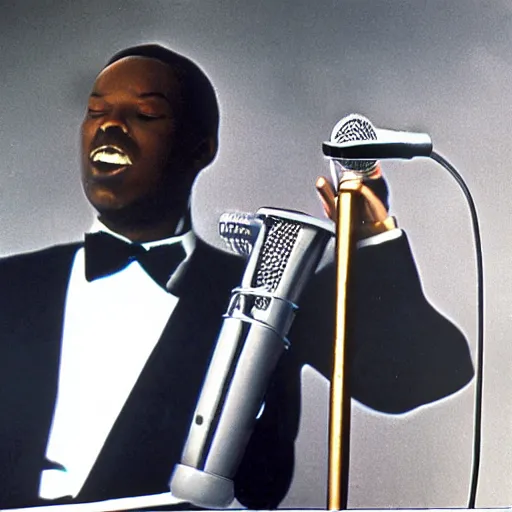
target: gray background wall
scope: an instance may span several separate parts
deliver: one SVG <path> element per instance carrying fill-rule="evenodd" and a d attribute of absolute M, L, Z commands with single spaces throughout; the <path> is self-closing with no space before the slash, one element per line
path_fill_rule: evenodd
<path fill-rule="evenodd" d="M 508 151 L 512 130 L 511 99 L 512 61 L 512 3 L 505 0 L 431 0 L 415 1 L 339 0 L 235 1 L 165 0 L 15 1 L 0 2 L 0 254 L 8 254 L 79 238 L 93 217 L 81 193 L 78 178 L 78 128 L 94 76 L 113 51 L 141 42 L 159 41 L 197 60 L 216 85 L 222 109 L 221 148 L 217 161 L 198 179 L 193 196 L 193 220 L 201 235 L 215 244 L 217 217 L 226 210 L 253 211 L 263 205 L 290 207 L 321 216 L 313 185 L 316 176 L 327 172 L 320 145 L 338 119 L 351 112 L 366 114 L 378 127 L 429 131 L 437 149 L 459 168 L 473 193 L 481 219 L 486 275 L 486 335 L 482 466 L 477 505 L 484 507 L 512 505 L 512 402 L 508 390 L 512 389 L 512 346 L 510 342 L 512 273 L 508 271 L 512 232 L 510 228 L 512 183 L 508 178 Z M 474 383 L 452 397 L 402 416 L 381 416 L 354 403 L 350 497 L 350 507 L 443 507 L 467 505 L 472 453 Z M 475 356 L 475 269 L 467 208 L 453 180 L 432 162 L 386 163 L 386 175 L 392 190 L 392 211 L 410 236 L 427 296 L 466 333 Z M 324 506 L 326 426 L 317 419 L 327 411 L 327 384 L 310 369 L 304 371 L 305 402 L 295 480 L 284 506 Z"/>

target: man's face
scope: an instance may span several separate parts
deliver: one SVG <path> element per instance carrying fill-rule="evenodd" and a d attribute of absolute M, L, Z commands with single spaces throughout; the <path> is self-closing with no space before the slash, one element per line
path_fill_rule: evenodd
<path fill-rule="evenodd" d="M 82 182 L 87 198 L 100 214 L 107 215 L 111 212 L 131 212 L 130 207 L 140 215 L 141 207 L 160 209 L 168 203 L 168 208 L 177 207 L 173 202 L 186 203 L 190 185 L 195 174 L 191 169 L 177 133 L 180 113 L 180 91 L 178 82 L 171 68 L 158 60 L 141 57 L 127 57 L 116 62 L 104 69 L 96 79 L 81 130 L 82 146 Z"/>

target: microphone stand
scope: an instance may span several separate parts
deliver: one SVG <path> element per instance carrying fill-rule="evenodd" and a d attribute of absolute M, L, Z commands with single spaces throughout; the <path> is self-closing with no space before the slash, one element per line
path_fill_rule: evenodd
<path fill-rule="evenodd" d="M 336 297 L 334 359 L 330 393 L 329 446 L 328 481 L 328 510 L 342 510 L 347 508 L 348 480 L 350 416 L 349 365 L 347 360 L 346 341 L 347 291 L 352 243 L 352 231 L 354 195 L 361 180 L 362 179 L 351 173 L 347 173 L 339 185 L 337 206 L 336 245 Z"/>

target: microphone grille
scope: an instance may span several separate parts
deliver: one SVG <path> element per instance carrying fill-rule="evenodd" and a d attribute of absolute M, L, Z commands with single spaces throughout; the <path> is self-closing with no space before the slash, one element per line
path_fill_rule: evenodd
<path fill-rule="evenodd" d="M 301 223 L 281 219 L 274 217 L 267 218 L 271 223 L 264 244 L 260 253 L 253 285 L 256 287 L 263 287 L 269 292 L 274 292 L 277 288 L 281 280 L 293 248 L 297 240 L 301 227 Z M 255 307 L 264 310 L 268 307 L 270 300 L 265 297 L 258 297 L 255 301 Z"/>
<path fill-rule="evenodd" d="M 226 212 L 220 216 L 218 227 L 219 229 L 219 234 L 229 250 L 242 256 L 248 256 L 251 252 L 261 226 L 261 220 L 257 218 L 254 214 L 238 212 Z"/>
<path fill-rule="evenodd" d="M 377 135 L 375 129 L 370 121 L 364 116 L 357 114 L 352 114 L 345 117 L 338 122 L 333 129 L 331 135 L 331 142 L 342 143 L 352 141 L 356 141 L 377 140 Z M 343 167 L 348 170 L 363 172 L 368 172 L 374 169 L 377 162 L 374 160 L 341 160 L 340 162 Z"/>

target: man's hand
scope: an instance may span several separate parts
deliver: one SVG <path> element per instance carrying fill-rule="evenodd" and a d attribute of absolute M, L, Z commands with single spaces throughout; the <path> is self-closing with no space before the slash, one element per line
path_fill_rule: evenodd
<path fill-rule="evenodd" d="M 379 167 L 369 180 L 365 181 L 354 175 L 347 173 L 340 183 L 340 189 L 355 191 L 355 214 L 354 227 L 357 239 L 363 239 L 396 228 L 396 223 L 393 217 L 388 216 L 387 202 L 388 189 Z M 337 204 L 337 192 L 333 185 L 324 177 L 319 177 L 316 182 L 316 188 L 326 214 L 331 219 L 336 222 L 337 218 L 336 208 Z"/>

